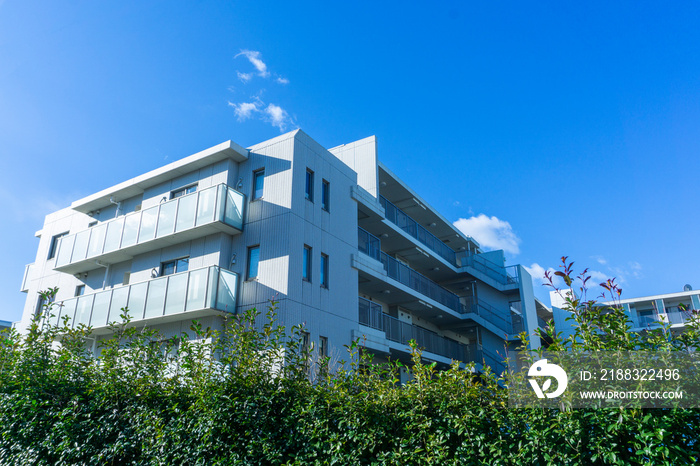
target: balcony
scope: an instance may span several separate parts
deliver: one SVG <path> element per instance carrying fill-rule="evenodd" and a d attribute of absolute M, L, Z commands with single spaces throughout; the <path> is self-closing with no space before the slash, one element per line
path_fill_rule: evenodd
<path fill-rule="evenodd" d="M 62 324 L 63 316 L 69 316 L 71 325 L 86 324 L 98 329 L 95 333 L 103 333 L 109 322 L 121 322 L 122 308 L 128 308 L 132 322 L 151 321 L 158 323 L 180 320 L 184 318 L 192 319 L 217 314 L 216 311 L 235 312 L 238 277 L 236 273 L 214 266 L 208 267 L 170 275 L 147 281 L 65 300 L 53 309 L 54 316 L 49 320 L 49 324 Z"/>
<path fill-rule="evenodd" d="M 464 312 L 458 296 L 435 283 L 431 280 L 390 256 L 381 251 L 381 244 L 379 239 L 372 235 L 362 228 L 358 228 L 358 250 L 372 258 L 381 262 L 388 277 L 424 295 L 458 313 Z"/>
<path fill-rule="evenodd" d="M 674 310 L 666 309 L 666 314 L 637 315 L 634 323 L 636 327 L 645 328 L 660 326 L 662 323 L 674 325 L 684 324 L 688 322 L 697 311 L 689 310 L 684 311 L 675 306 Z"/>
<path fill-rule="evenodd" d="M 518 270 L 516 266 L 503 267 L 493 263 L 488 260 L 483 258 L 478 254 L 472 254 L 464 253 L 461 257 L 461 267 L 470 267 L 478 271 L 502 285 L 518 285 L 520 281 Z"/>
<path fill-rule="evenodd" d="M 380 205 L 385 208 L 385 218 L 429 248 L 455 267 L 457 266 L 456 257 L 456 253 L 442 241 L 392 203 L 382 196 L 379 196 Z"/>
<path fill-rule="evenodd" d="M 521 316 L 514 316 L 511 312 L 509 317 L 500 311 L 484 301 L 471 297 L 466 297 L 466 312 L 470 312 L 478 315 L 488 322 L 492 324 L 505 333 L 509 335 L 517 334 L 523 331 L 523 321 Z"/>
<path fill-rule="evenodd" d="M 99 268 L 98 260 L 103 264 L 109 264 L 131 259 L 138 254 L 202 236 L 219 232 L 238 234 L 242 231 L 245 196 L 224 184 L 220 184 L 203 190 L 161 203 L 157 206 L 116 218 L 75 234 L 61 238 L 58 247 L 55 269 L 62 272 L 75 274 Z"/>
<path fill-rule="evenodd" d="M 415 340 L 418 346 L 428 352 L 451 359 L 466 362 L 474 360 L 469 347 L 454 340 L 441 336 L 434 332 L 399 320 L 383 312 L 381 306 L 364 298 L 359 298 L 359 324 L 385 332 L 387 340 L 407 345 L 410 340 Z"/>

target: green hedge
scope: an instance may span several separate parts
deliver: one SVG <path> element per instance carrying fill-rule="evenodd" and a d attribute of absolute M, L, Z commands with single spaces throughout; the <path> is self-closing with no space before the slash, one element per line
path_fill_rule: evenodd
<path fill-rule="evenodd" d="M 154 330 L 129 328 L 126 312 L 122 323 L 113 325 L 114 337 L 102 343 L 99 359 L 85 351 L 89 328 L 47 328 L 38 319 L 25 337 L 12 331 L 0 333 L 0 465 L 253 464 L 466 464 L 470 465 L 651 464 L 687 464 L 696 462 L 699 455 L 700 410 L 634 410 L 616 409 L 582 410 L 507 409 L 507 392 L 493 375 L 479 377 L 456 365 L 443 372 L 421 362 L 419 349 L 414 348 L 412 364 L 407 367 L 413 379 L 403 386 L 397 383 L 399 364 L 373 365 L 359 342 L 348 348 L 348 363 L 336 366 L 300 351 L 300 328 L 285 329 L 275 324 L 273 308 L 263 317 L 252 311 L 226 323 L 221 334 L 192 323 L 200 343 L 175 339 L 165 342 Z M 696 323 L 680 338 L 662 330 L 645 335 L 632 334 L 619 311 L 604 314 L 595 303 L 576 300 L 569 303 L 576 319 L 577 335 L 567 341 L 552 333 L 553 349 L 651 349 L 685 351 L 698 346 Z M 264 319 L 263 331 L 255 331 L 255 319 Z"/>

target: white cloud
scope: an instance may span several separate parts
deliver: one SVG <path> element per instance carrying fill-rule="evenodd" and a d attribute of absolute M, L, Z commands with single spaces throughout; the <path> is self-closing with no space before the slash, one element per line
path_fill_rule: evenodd
<path fill-rule="evenodd" d="M 501 220 L 494 216 L 490 217 L 483 214 L 479 214 L 468 219 L 461 218 L 454 222 L 454 226 L 467 235 L 471 236 L 477 240 L 483 247 L 490 249 L 501 249 L 514 255 L 519 253 L 519 245 L 521 241 L 513 230 L 509 222 Z"/>
<path fill-rule="evenodd" d="M 281 77 L 277 77 L 276 81 L 281 84 L 283 84 L 285 85 L 289 83 L 289 80 L 287 78 Z"/>
<path fill-rule="evenodd" d="M 531 275 L 534 285 L 541 285 L 549 282 L 545 278 L 545 272 L 549 272 L 552 278 L 552 283 L 555 287 L 560 288 L 564 287 L 564 282 L 562 278 L 554 275 L 555 269 L 551 267 L 546 269 L 537 263 L 534 263 L 529 266 L 524 266 L 527 272 Z"/>
<path fill-rule="evenodd" d="M 271 103 L 266 106 L 264 102 L 258 97 L 254 97 L 252 102 L 246 102 L 234 103 L 229 101 L 228 105 L 233 108 L 238 121 L 242 122 L 246 120 L 256 118 L 269 123 L 278 128 L 281 132 L 285 131 L 288 126 L 297 126 L 293 119 L 286 110 L 279 106 Z"/>
<path fill-rule="evenodd" d="M 264 110 L 267 115 L 269 120 L 272 125 L 278 127 L 281 132 L 284 131 L 288 124 L 293 124 L 293 122 L 286 111 L 279 106 L 271 103 Z"/>
<path fill-rule="evenodd" d="M 237 75 L 240 80 L 244 82 L 247 82 L 251 80 L 253 76 L 253 74 L 251 73 L 242 73 L 239 71 L 237 71 Z"/>
<path fill-rule="evenodd" d="M 606 265 L 607 264 L 607 260 L 602 256 L 600 255 L 597 255 L 590 257 L 595 260 L 600 264 L 602 265 Z"/>
<path fill-rule="evenodd" d="M 246 57 L 250 62 L 258 71 L 258 75 L 264 78 L 268 77 L 270 74 L 267 69 L 267 65 L 263 62 L 261 58 L 261 54 L 259 51 L 245 50 L 240 50 L 242 51 L 233 58 L 236 58 L 242 55 Z"/>
<path fill-rule="evenodd" d="M 605 283 L 610 277 L 606 274 L 602 272 L 594 270 L 588 270 L 588 274 L 591 278 L 586 285 L 591 288 L 600 284 L 601 283 Z"/>
<path fill-rule="evenodd" d="M 234 108 L 235 113 L 239 122 L 252 118 L 254 114 L 260 111 L 257 102 L 244 102 L 236 104 L 237 103 L 228 102 L 228 105 Z"/>

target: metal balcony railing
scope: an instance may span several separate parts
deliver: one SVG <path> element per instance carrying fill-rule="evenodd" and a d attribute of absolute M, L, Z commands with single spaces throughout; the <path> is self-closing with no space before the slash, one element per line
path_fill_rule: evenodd
<path fill-rule="evenodd" d="M 130 248 L 171 235 L 216 222 L 221 222 L 242 232 L 245 195 L 224 184 L 218 185 L 164 202 L 156 206 L 115 218 L 78 233 L 66 236 L 60 239 L 54 268 L 59 269 L 90 259 L 97 259 L 106 254 Z"/>
<path fill-rule="evenodd" d="M 381 262 L 389 277 L 459 313 L 464 312 L 458 296 L 442 287 L 426 277 L 381 251 L 381 244 L 379 239 L 365 230 L 358 227 L 358 250 L 363 253 Z"/>
<path fill-rule="evenodd" d="M 378 261 L 381 261 L 381 247 L 379 238 L 371 234 L 362 228 L 358 228 L 358 247 L 359 251 Z"/>
<path fill-rule="evenodd" d="M 409 267 L 383 252 L 381 252 L 381 261 L 389 277 L 449 308 L 458 313 L 463 313 L 464 311 L 458 296 L 442 287 Z"/>
<path fill-rule="evenodd" d="M 473 254 L 465 253 L 460 255 L 462 267 L 471 267 L 500 283 L 504 285 L 518 284 L 520 281 L 518 270 L 516 266 L 503 267 L 493 263 L 487 259 L 481 257 L 481 254 Z"/>
<path fill-rule="evenodd" d="M 402 321 L 386 314 L 382 311 L 381 306 L 364 298 L 359 298 L 359 324 L 385 332 L 388 340 L 408 345 L 409 340 L 415 340 L 418 347 L 435 354 L 463 362 L 473 361 L 475 356 L 471 354 L 468 346 L 451 339 L 441 336 L 434 332 Z"/>
<path fill-rule="evenodd" d="M 382 196 L 379 196 L 379 202 L 384 207 L 386 219 L 390 221 L 421 243 L 429 248 L 450 263 L 456 266 L 456 253 L 442 241 L 413 219 L 399 208 Z"/>
<path fill-rule="evenodd" d="M 475 313 L 494 325 L 505 333 L 510 334 L 516 334 L 521 332 L 523 328 L 522 318 L 518 319 L 516 323 L 513 318 L 513 314 L 509 312 L 510 315 L 506 315 L 501 311 L 482 300 L 479 300 L 473 297 L 464 297 L 466 302 L 465 307 L 467 312 Z"/>
<path fill-rule="evenodd" d="M 114 321 L 121 322 L 122 308 L 128 308 L 129 314 L 134 321 L 190 312 L 205 309 L 213 309 L 230 312 L 235 312 L 238 277 L 236 273 L 214 266 L 208 267 L 170 275 L 143 282 L 102 291 L 65 300 L 52 309 L 54 316 L 49 319 L 49 323 L 55 325 L 62 322 L 63 316 L 69 316 L 71 325 L 85 324 L 94 327 L 103 327 Z"/>

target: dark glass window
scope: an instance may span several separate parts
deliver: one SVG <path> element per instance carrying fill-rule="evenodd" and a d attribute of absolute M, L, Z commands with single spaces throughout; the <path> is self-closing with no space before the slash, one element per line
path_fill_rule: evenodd
<path fill-rule="evenodd" d="M 189 257 L 183 258 L 161 263 L 161 271 L 160 275 L 163 276 L 170 275 L 176 273 L 183 272 L 188 270 Z"/>
<path fill-rule="evenodd" d="M 305 196 L 308 200 L 313 202 L 313 192 L 314 176 L 314 172 L 308 169 L 307 168 L 306 175 Z"/>
<path fill-rule="evenodd" d="M 248 258 L 247 279 L 252 279 L 258 277 L 258 271 L 260 250 L 259 246 L 248 247 Z"/>
<path fill-rule="evenodd" d="M 330 183 L 324 179 L 322 182 L 321 202 L 321 206 L 323 210 L 329 211 L 330 207 Z"/>
<path fill-rule="evenodd" d="M 253 186 L 254 184 L 253 193 L 253 200 L 263 198 L 264 179 L 265 173 L 264 169 L 254 172 L 254 179 Z"/>

